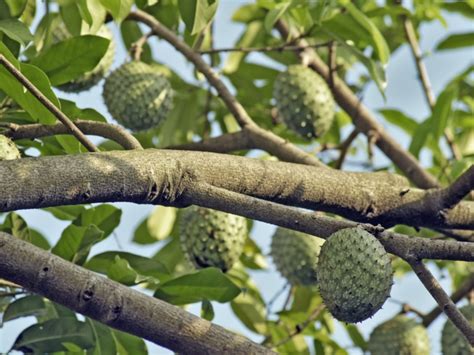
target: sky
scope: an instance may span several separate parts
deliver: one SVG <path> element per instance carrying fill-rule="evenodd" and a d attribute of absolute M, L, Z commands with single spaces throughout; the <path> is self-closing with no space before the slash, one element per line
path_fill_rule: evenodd
<path fill-rule="evenodd" d="M 418 80 L 415 66 L 408 47 L 404 46 L 396 51 L 391 57 L 387 70 L 388 85 L 385 102 L 374 85 L 369 85 L 364 96 L 364 103 L 374 112 L 379 109 L 396 107 L 401 108 L 411 116 L 421 120 L 427 116 L 429 111 Z M 425 61 L 435 94 L 439 93 L 450 78 L 457 73 L 462 71 L 474 59 L 473 52 L 468 50 L 460 50 L 434 54 L 433 49 L 438 41 L 449 34 L 472 30 L 472 25 L 465 18 L 447 13 L 448 28 L 444 28 L 439 22 L 433 22 L 421 28 L 421 47 L 423 52 L 427 54 Z M 359 327 L 366 339 L 375 326 L 392 317 L 400 310 L 399 302 L 406 302 L 423 312 L 431 310 L 435 306 L 435 302 L 415 276 L 411 275 L 400 279 L 396 279 L 392 290 L 391 297 L 380 311 L 372 318 L 361 323 Z M 136 205 L 128 203 L 117 203 L 116 206 L 123 209 L 122 221 L 112 237 L 94 247 L 91 256 L 109 250 L 124 250 L 146 256 L 153 256 L 159 248 L 159 244 L 150 246 L 141 246 L 131 242 L 134 230 L 147 214 L 152 211 L 153 206 Z M 242 28 L 241 24 L 232 23 L 230 19 L 234 11 L 247 1 L 221 0 L 215 20 L 215 47 L 230 47 L 240 35 Z M 169 45 L 153 37 L 152 46 L 156 58 L 189 80 L 193 79 L 193 66 L 189 63 Z M 30 226 L 42 232 L 54 244 L 67 224 L 51 217 L 48 213 L 32 210 L 18 212 L 26 219 Z M 270 261 L 270 271 L 252 273 L 254 280 L 258 284 L 265 299 L 269 300 L 284 286 L 285 280 L 278 274 Z M 258 342 L 262 338 L 247 330 L 233 314 L 229 306 L 213 303 L 216 316 L 214 322 L 234 331 L 239 332 Z M 92 107 L 110 119 L 101 97 L 102 83 L 82 95 L 67 94 L 57 91 L 60 97 L 75 101 L 80 108 Z M 6 352 L 22 329 L 34 323 L 34 318 L 6 322 L 0 330 L 0 353 Z M 269 252 L 270 240 L 275 227 L 261 222 L 256 222 L 251 234 L 253 238 L 261 247 L 265 254 Z M 428 328 L 432 346 L 432 354 L 440 353 L 439 336 L 446 317 L 441 316 Z M 341 326 L 337 326 L 335 336 L 336 342 L 346 347 L 351 345 L 351 341 Z M 406 148 L 409 144 L 408 137 L 395 127 L 387 127 L 394 138 Z M 282 66 L 270 61 L 260 54 L 251 54 L 247 59 L 283 70 Z M 126 55 L 122 42 L 118 40 L 118 53 L 114 64 L 115 68 L 125 61 Z M 450 293 L 450 280 L 430 265 L 431 269 L 440 281 L 446 291 Z M 174 354 L 169 351 L 148 342 L 150 354 Z M 388 161 L 382 153 L 376 150 L 375 159 L 376 165 L 385 165 Z M 115 38 L 120 39 L 117 25 L 111 25 Z M 199 304 L 188 308 L 192 313 L 199 314 Z M 275 310 L 283 302 L 282 297 L 274 305 Z M 349 349 L 350 354 L 361 354 L 357 349 Z M 422 162 L 427 159 L 427 155 L 422 153 Z"/>

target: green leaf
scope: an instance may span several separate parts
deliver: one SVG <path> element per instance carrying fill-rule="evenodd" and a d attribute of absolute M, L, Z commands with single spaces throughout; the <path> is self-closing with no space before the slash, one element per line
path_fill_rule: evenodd
<path fill-rule="evenodd" d="M 418 125 L 418 127 L 414 133 L 411 143 L 409 147 L 409 152 L 413 154 L 416 157 L 418 157 L 419 153 L 425 144 L 427 140 L 430 133 L 432 127 L 431 118 L 425 119 L 425 121 Z"/>
<path fill-rule="evenodd" d="M 378 57 L 383 64 L 387 64 L 390 57 L 390 51 L 388 46 L 382 34 L 375 25 L 364 13 L 357 9 L 357 7 L 347 0 L 340 0 L 339 2 L 346 8 L 354 20 L 369 34 L 375 51 Z"/>
<path fill-rule="evenodd" d="M 205 298 L 202 302 L 201 307 L 201 318 L 211 321 L 213 320 L 215 315 L 213 307 L 211 302 L 206 299 Z"/>
<path fill-rule="evenodd" d="M 148 227 L 148 217 L 145 217 L 135 230 L 133 240 L 133 242 L 140 244 L 151 244 L 157 242 L 157 241 L 151 234 Z"/>
<path fill-rule="evenodd" d="M 73 205 L 69 206 L 64 206 L 52 207 L 44 208 L 43 210 L 53 214 L 53 216 L 61 220 L 69 220 L 71 221 L 76 219 L 85 209 L 85 207 L 80 205 Z"/>
<path fill-rule="evenodd" d="M 67 116 L 73 121 L 77 119 L 88 120 L 100 122 L 107 122 L 106 118 L 96 110 L 89 108 L 81 109 L 76 106 L 75 102 L 64 99 L 60 99 L 60 101 L 63 113 Z M 74 207 L 73 205 L 68 207 Z"/>
<path fill-rule="evenodd" d="M 81 226 L 87 226 L 94 225 L 104 232 L 104 238 L 110 235 L 120 222 L 122 211 L 118 208 L 112 205 L 107 204 L 103 204 L 98 206 L 84 210 L 80 214 L 73 223 L 74 225 Z"/>
<path fill-rule="evenodd" d="M 10 15 L 13 17 L 17 17 L 21 15 L 25 8 L 27 4 L 28 0 L 5 0 L 5 1 L 8 6 L 10 11 Z"/>
<path fill-rule="evenodd" d="M 164 279 L 169 273 L 169 272 L 165 265 L 156 260 L 137 255 L 131 253 L 114 251 L 109 251 L 93 256 L 85 265 L 85 267 L 93 271 L 105 274 L 107 273 L 111 265 L 115 263 L 117 255 L 121 260 L 126 260 L 132 269 L 141 275 L 153 277 L 160 279 Z"/>
<path fill-rule="evenodd" d="M 147 355 L 148 353 L 146 345 L 143 339 L 127 333 L 117 330 L 112 329 L 112 335 L 116 343 L 117 355 Z"/>
<path fill-rule="evenodd" d="M 182 251 L 180 243 L 179 238 L 172 238 L 169 243 L 165 245 L 154 255 L 152 259 L 161 263 L 166 266 L 167 269 L 172 273 L 182 266 L 187 265 Z"/>
<path fill-rule="evenodd" d="M 453 100 L 457 97 L 457 88 L 454 86 L 448 86 L 439 96 L 434 107 L 431 120 L 432 126 L 432 133 L 435 140 L 436 141 L 441 137 L 447 125 L 449 117 L 451 113 L 452 104 Z"/>
<path fill-rule="evenodd" d="M 129 50 L 134 43 L 143 36 L 143 33 L 136 21 L 126 20 L 121 23 L 120 27 L 122 38 L 126 48 Z M 142 47 L 142 51 L 140 59 L 142 61 L 149 64 L 153 62 L 150 45 L 146 42 Z"/>
<path fill-rule="evenodd" d="M 4 232 L 8 233 L 18 238 L 26 241 L 30 241 L 30 231 L 25 220 L 21 216 L 14 212 L 10 212 L 6 217 L 4 221 L 3 225 L 0 225 L 0 230 Z"/>
<path fill-rule="evenodd" d="M 408 134 L 413 135 L 417 128 L 418 124 L 414 119 L 408 116 L 402 112 L 394 109 L 382 109 L 378 111 L 384 116 L 386 121 L 399 127 L 404 130 Z"/>
<path fill-rule="evenodd" d="M 49 250 L 51 247 L 48 240 L 39 232 L 33 229 L 29 228 L 29 232 L 30 236 L 29 238 L 29 242 L 36 246 L 45 250 Z"/>
<path fill-rule="evenodd" d="M 187 29 L 191 35 L 195 35 L 201 31 L 210 23 L 216 12 L 219 2 L 218 0 L 197 0 L 193 1 L 183 0 L 178 0 L 178 5 L 181 16 L 185 24 Z"/>
<path fill-rule="evenodd" d="M 52 252 L 66 260 L 76 263 L 80 265 L 84 263 L 93 245 L 97 243 L 103 239 L 104 232 L 94 225 L 84 226 L 77 226 L 71 223 L 63 232 L 60 239 L 54 247 L 53 246 Z"/>
<path fill-rule="evenodd" d="M 71 343 L 76 345 L 83 349 L 91 349 L 94 345 L 94 340 L 92 331 L 88 325 L 73 318 L 58 318 L 49 320 L 43 323 L 35 324 L 23 330 L 14 343 L 13 348 L 15 350 L 26 352 L 45 353 L 49 353 L 57 351 L 64 351 L 68 349 L 62 343 Z"/>
<path fill-rule="evenodd" d="M 113 17 L 117 22 L 121 22 L 129 13 L 134 2 L 133 0 L 100 0 L 101 4 L 108 10 L 110 11 Z"/>
<path fill-rule="evenodd" d="M 443 50 L 474 46 L 474 32 L 465 33 L 455 34 L 449 36 L 444 39 L 437 45 L 436 50 Z"/>
<path fill-rule="evenodd" d="M 19 20 L 10 18 L 8 19 L 0 20 L 0 32 L 2 32 L 14 41 L 18 42 L 24 46 L 26 46 L 29 42 L 33 40 L 33 36 L 30 32 L 27 26 Z"/>
<path fill-rule="evenodd" d="M 147 225 L 151 235 L 154 239 L 158 240 L 162 240 L 168 237 L 173 229 L 176 218 L 177 213 L 177 209 L 172 207 L 158 206 L 152 212 L 148 218 Z"/>
<path fill-rule="evenodd" d="M 223 272 L 216 268 L 207 268 L 202 270 L 173 279 L 162 284 L 155 293 L 154 296 L 170 303 L 178 305 L 193 303 L 203 301 L 204 299 L 216 301 L 223 303 L 228 302 L 236 297 L 241 291 Z"/>
<path fill-rule="evenodd" d="M 78 8 L 76 3 L 71 1 L 63 1 L 59 9 L 61 17 L 65 26 L 70 34 L 74 36 L 79 36 L 81 33 L 82 23 L 82 19 Z"/>
<path fill-rule="evenodd" d="M 16 319 L 21 317 L 32 316 L 44 315 L 46 311 L 45 304 L 42 297 L 37 295 L 32 295 L 17 299 L 8 305 L 3 315 L 3 320 L 4 322 Z"/>
<path fill-rule="evenodd" d="M 63 84 L 79 77 L 83 74 L 90 71 L 96 67 L 106 52 L 110 42 L 108 39 L 99 36 L 85 35 L 84 36 L 74 37 L 53 45 L 44 51 L 37 57 L 32 60 L 32 64 L 36 65 L 46 73 L 49 77 L 52 85 L 58 85 Z"/>
<path fill-rule="evenodd" d="M 234 313 L 241 322 L 250 330 L 259 334 L 266 334 L 268 330 L 266 324 L 266 312 L 264 306 L 260 302 L 249 295 L 242 293 L 235 299 L 231 303 L 231 307 Z"/>
<path fill-rule="evenodd" d="M 2 66 L 0 66 L 0 90 L 2 90 L 25 110 L 30 114 L 32 118 L 43 124 L 51 124 L 56 122 L 55 116 L 40 103 L 30 92 L 26 90 L 20 82 L 15 78 Z M 7 48 L 4 43 L 0 42 L 0 53 L 2 54 L 34 84 L 39 91 L 40 91 L 56 106 L 60 108 L 59 102 L 51 87 L 48 77 L 38 68 L 29 64 L 19 63 Z"/>
<path fill-rule="evenodd" d="M 110 264 L 107 270 L 107 275 L 110 279 L 121 283 L 128 286 L 133 286 L 138 284 L 147 280 L 147 277 L 142 277 L 134 270 L 131 267 L 127 260 L 121 258 L 116 254 L 114 262 Z"/>
<path fill-rule="evenodd" d="M 275 24 L 285 13 L 288 9 L 291 3 L 291 1 L 284 1 L 286 2 L 279 3 L 272 9 L 269 11 L 265 17 L 264 24 L 265 30 L 269 33 L 272 31 Z"/>
<path fill-rule="evenodd" d="M 352 324 L 345 324 L 345 328 L 350 337 L 354 344 L 362 350 L 367 352 L 367 343 L 362 335 L 356 325 Z"/>

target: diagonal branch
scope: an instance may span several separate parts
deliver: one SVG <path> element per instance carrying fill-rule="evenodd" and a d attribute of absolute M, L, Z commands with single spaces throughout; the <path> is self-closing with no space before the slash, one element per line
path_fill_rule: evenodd
<path fill-rule="evenodd" d="M 432 89 L 427 70 L 424 64 L 421 51 L 412 22 L 409 17 L 405 16 L 403 19 L 404 30 L 414 58 L 425 97 L 432 112 L 436 103 L 436 99 Z M 462 155 L 457 147 L 454 143 L 454 138 L 449 130 L 445 128 L 444 135 L 446 140 L 450 148 L 454 158 L 458 160 L 462 158 Z"/>
<path fill-rule="evenodd" d="M 474 290 L 474 274 L 471 274 L 464 282 L 451 296 L 451 300 L 456 303 L 466 296 L 472 291 Z M 434 309 L 422 317 L 423 326 L 427 327 L 442 313 L 442 309 L 439 307 L 435 307 Z"/>
<path fill-rule="evenodd" d="M 26 289 L 65 306 L 70 309 L 112 327 L 135 335 L 180 353 L 207 354 L 214 353 L 229 354 L 274 354 L 270 350 L 228 330 L 189 313 L 179 308 L 103 277 L 58 257 L 31 244 L 0 231 L 0 276 L 21 285 Z"/>
<path fill-rule="evenodd" d="M 114 141 L 121 145 L 125 149 L 143 149 L 139 141 L 122 127 L 117 125 L 101 122 L 86 120 L 77 120 L 73 122 L 84 134 L 101 136 Z M 67 127 L 61 123 L 58 123 L 54 125 L 32 124 L 22 125 L 11 123 L 6 124 L 0 123 L 0 129 L 4 126 L 7 130 L 1 133 L 14 140 L 25 139 L 32 139 L 49 136 L 63 134 L 72 134 Z"/>
<path fill-rule="evenodd" d="M 152 16 L 140 10 L 129 13 L 128 18 L 141 22 L 149 26 L 156 35 L 170 43 L 173 47 L 184 55 L 206 78 L 211 85 L 215 88 L 219 95 L 242 129 L 247 129 L 251 132 L 252 140 L 255 141 L 259 140 L 266 151 L 276 156 L 282 160 L 323 167 L 326 167 L 316 157 L 312 156 L 280 137 L 258 126 L 252 119 L 241 104 L 236 99 L 229 90 L 224 83 L 200 55 L 191 48 L 171 31 Z"/>
<path fill-rule="evenodd" d="M 417 276 L 431 295 L 435 299 L 439 306 L 456 327 L 457 327 L 471 345 L 474 346 L 474 328 L 459 310 L 442 288 L 438 282 L 424 264 L 421 259 L 412 257 L 405 258 L 415 272 Z"/>
<path fill-rule="evenodd" d="M 472 165 L 448 187 L 442 190 L 441 193 L 442 197 L 440 198 L 441 200 L 442 209 L 449 209 L 457 204 L 467 195 L 474 189 L 474 165 Z"/>
<path fill-rule="evenodd" d="M 39 90 L 13 65 L 0 53 L 0 62 L 24 87 L 44 106 L 63 124 L 64 124 L 73 135 L 91 152 L 98 152 L 99 150 L 95 146 L 65 114 L 60 110 Z"/>
<path fill-rule="evenodd" d="M 423 168 L 414 156 L 401 147 L 399 143 L 389 135 L 366 106 L 360 103 L 360 101 L 352 91 L 342 80 L 335 76 L 332 91 L 335 99 L 339 106 L 347 112 L 352 118 L 354 124 L 359 131 L 367 135 L 371 132 L 376 133 L 377 137 L 376 144 L 394 163 L 404 174 L 420 188 L 430 188 L 437 187 L 440 185 L 435 178 L 426 171 Z M 307 48 L 303 51 L 299 52 L 300 58 L 305 62 L 329 83 L 331 79 L 331 71 L 312 48 Z M 280 20 L 278 20 L 276 27 L 284 39 L 289 37 L 289 31 L 287 26 Z M 306 45 L 305 39 L 298 42 L 302 46 Z"/>

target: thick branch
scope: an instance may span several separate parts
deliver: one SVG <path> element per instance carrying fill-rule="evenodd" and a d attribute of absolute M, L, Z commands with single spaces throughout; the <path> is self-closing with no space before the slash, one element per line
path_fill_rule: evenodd
<path fill-rule="evenodd" d="M 474 290 L 474 274 L 471 274 L 456 291 L 451 294 L 451 300 L 456 303 L 466 296 L 472 291 Z M 427 327 L 442 313 L 442 309 L 440 307 L 436 307 L 431 311 L 422 317 L 423 325 Z"/>
<path fill-rule="evenodd" d="M 251 144 L 250 135 L 252 134 L 246 129 L 233 133 L 224 134 L 218 137 L 205 139 L 201 141 L 184 144 L 176 146 L 167 147 L 166 149 L 213 152 L 220 153 L 226 153 L 257 148 Z"/>
<path fill-rule="evenodd" d="M 420 188 L 431 188 L 440 186 L 434 177 L 424 170 L 416 158 L 400 146 L 397 141 L 392 138 L 377 121 L 376 119 L 366 106 L 362 104 L 355 94 L 351 90 L 342 80 L 335 76 L 334 79 L 334 84 L 331 88 L 335 99 L 341 108 L 345 110 L 352 118 L 354 124 L 359 131 L 367 135 L 375 132 L 377 136 L 376 144 L 395 164 L 404 174 Z M 331 72 L 327 66 L 312 48 L 307 48 L 303 51 L 299 52 L 300 56 L 304 62 L 307 62 L 309 66 L 325 79 L 326 82 L 331 82 Z M 288 27 L 281 21 L 277 21 L 277 27 L 283 38 L 287 38 L 289 35 Z M 306 40 L 300 40 L 300 46 L 306 46 Z"/>
<path fill-rule="evenodd" d="M 177 352 L 188 354 L 194 353 L 205 354 L 271 354 L 274 353 L 242 336 L 238 335 L 158 299 L 151 297 L 87 270 L 10 235 L 0 232 L 0 276 L 19 284 L 30 291 L 36 293 L 75 311 L 112 327 L 141 337 Z"/>
<path fill-rule="evenodd" d="M 453 323 L 461 332 L 472 346 L 474 346 L 474 327 L 471 326 L 469 322 L 457 308 L 453 301 L 449 297 L 442 288 L 438 282 L 419 258 L 407 258 L 406 260 L 411 266 L 422 283 L 437 302 L 439 306 Z"/>
<path fill-rule="evenodd" d="M 100 136 L 114 141 L 121 145 L 125 149 L 129 150 L 134 149 L 143 149 L 139 141 L 122 127 L 117 125 L 101 122 L 85 120 L 77 120 L 73 122 L 84 134 Z M 33 139 L 48 136 L 63 134 L 71 134 L 68 128 L 61 123 L 50 125 L 35 124 L 21 125 L 11 123 L 6 126 L 9 129 L 1 133 L 14 140 L 23 139 Z"/>
<path fill-rule="evenodd" d="M 91 152 L 98 152 L 99 150 L 95 146 L 75 125 L 64 113 L 60 110 L 39 90 L 12 64 L 0 53 L 0 62 L 24 87 L 44 106 L 63 124 L 67 127 L 72 134 Z"/>
<path fill-rule="evenodd" d="M 261 128 L 253 121 L 244 108 L 236 99 L 229 90 L 224 83 L 198 53 L 191 48 L 170 30 L 164 26 L 152 16 L 142 11 L 138 10 L 129 14 L 129 18 L 143 23 L 150 27 L 155 34 L 167 41 L 177 50 L 183 54 L 207 79 L 210 84 L 214 87 L 242 129 L 247 129 L 252 132 L 252 136 L 253 140 L 261 140 L 260 145 L 265 146 L 265 150 L 283 160 L 317 166 L 325 166 L 315 157 L 310 155 L 278 136 Z"/>
<path fill-rule="evenodd" d="M 411 205 L 425 198 L 431 192 L 408 188 L 405 178 L 387 173 L 371 173 L 347 172 L 304 165 L 262 160 L 214 153 L 148 149 L 140 151 L 133 150 L 66 156 L 31 158 L 0 162 L 0 211 L 35 208 L 66 204 L 124 201 L 146 204 L 175 203 L 184 188 L 192 188 L 194 182 L 202 182 L 231 191 L 282 204 L 334 213 L 361 222 L 375 224 L 381 223 L 385 226 L 402 223 L 408 225 L 445 228 L 474 229 L 474 202 L 464 201 L 447 211 L 443 219 L 437 218 L 438 211 L 429 209 L 412 209 Z M 411 212 L 399 215 L 398 209 Z M 192 181 L 185 180 L 191 175 Z"/>

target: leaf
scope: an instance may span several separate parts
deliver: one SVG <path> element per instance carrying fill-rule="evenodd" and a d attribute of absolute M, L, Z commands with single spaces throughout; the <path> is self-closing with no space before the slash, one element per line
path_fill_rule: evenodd
<path fill-rule="evenodd" d="M 42 315 L 46 312 L 45 305 L 42 297 L 37 295 L 32 295 L 20 298 L 14 301 L 8 305 L 3 315 L 3 320 L 4 322 L 16 319 L 21 317 Z"/>
<path fill-rule="evenodd" d="M 425 120 L 425 121 L 418 125 L 418 127 L 414 133 L 411 143 L 409 147 L 409 152 L 413 154 L 417 158 L 421 149 L 422 149 L 426 142 L 430 132 L 432 124 L 431 123 L 431 118 L 429 118 Z"/>
<path fill-rule="evenodd" d="M 187 0 L 178 0 L 178 5 L 181 16 L 185 24 L 187 29 L 192 36 L 200 32 L 210 23 L 216 12 L 219 2 L 218 0 L 196 0 L 191 2 Z"/>
<path fill-rule="evenodd" d="M 92 246 L 103 239 L 104 232 L 102 231 L 94 225 L 84 226 L 78 226 L 71 224 L 64 230 L 57 244 L 53 247 L 52 252 L 66 260 L 71 261 L 79 265 L 83 264 L 89 253 Z"/>
<path fill-rule="evenodd" d="M 107 275 L 110 279 L 121 283 L 125 285 L 130 286 L 136 285 L 144 281 L 146 281 L 146 277 L 141 277 L 136 271 L 131 268 L 127 260 L 121 258 L 117 255 L 115 255 L 115 259 L 113 263 L 110 264 L 107 270 Z"/>
<path fill-rule="evenodd" d="M 138 273 L 145 276 L 155 277 L 162 280 L 169 272 L 165 265 L 156 260 L 137 255 L 131 253 L 114 251 L 109 251 L 93 256 L 85 265 L 85 267 L 93 271 L 105 274 L 107 273 L 111 265 L 115 263 L 117 255 L 121 259 L 126 260 L 132 269 Z"/>
<path fill-rule="evenodd" d="M 373 45 L 378 57 L 383 64 L 387 64 L 390 57 L 390 51 L 388 46 L 382 34 L 370 19 L 354 5 L 350 1 L 346 0 L 340 0 L 339 2 L 346 8 L 354 20 L 370 35 L 371 41 Z"/>
<path fill-rule="evenodd" d="M 177 212 L 176 208 L 161 206 L 157 206 L 152 212 L 148 218 L 147 222 L 147 226 L 151 236 L 157 240 L 163 240 L 169 236 L 173 228 L 176 218 Z"/>
<path fill-rule="evenodd" d="M 208 268 L 176 278 L 166 282 L 159 286 L 154 296 L 172 304 L 181 305 L 203 301 L 204 299 L 216 301 L 223 303 L 228 302 L 236 297 L 241 291 L 223 272 L 216 268 Z"/>
<path fill-rule="evenodd" d="M 75 220 L 85 209 L 85 207 L 80 205 L 73 205 L 69 206 L 64 206 L 52 207 L 44 208 L 43 210 L 53 214 L 53 216 L 61 220 Z"/>
<path fill-rule="evenodd" d="M 136 21 L 126 20 L 121 23 L 120 28 L 122 38 L 126 48 L 130 49 L 133 44 L 139 39 L 143 36 L 143 33 Z M 140 59 L 142 61 L 149 64 L 153 62 L 152 54 L 151 53 L 151 49 L 147 41 L 142 47 L 142 51 Z"/>
<path fill-rule="evenodd" d="M 25 8 L 27 4 L 28 0 L 5 0 L 5 1 L 9 8 L 10 15 L 13 17 L 17 17 L 21 15 Z"/>
<path fill-rule="evenodd" d="M 16 102 L 36 120 L 40 123 L 47 124 L 51 124 L 56 122 L 55 116 L 48 110 L 15 78 L 2 66 L 0 66 L 0 90 L 2 90 Z M 39 91 L 40 91 L 56 106 L 60 108 L 59 102 L 51 87 L 48 77 L 38 68 L 29 64 L 19 63 L 7 48 L 4 43 L 0 42 L 0 53 L 2 54 L 33 83 Z"/>
<path fill-rule="evenodd" d="M 108 10 L 109 10 L 113 17 L 117 22 L 121 22 L 129 13 L 134 2 L 133 0 L 100 0 L 101 4 Z"/>
<path fill-rule="evenodd" d="M 201 307 L 201 318 L 211 321 L 214 319 L 215 313 L 214 315 L 214 310 L 211 302 L 206 299 L 205 298 L 202 302 Z"/>
<path fill-rule="evenodd" d="M 265 308 L 261 304 L 260 302 L 256 302 L 252 297 L 247 294 L 241 294 L 231 302 L 231 307 L 233 311 L 239 320 L 250 330 L 259 334 L 266 334 L 267 332 Z"/>
<path fill-rule="evenodd" d="M 350 337 L 354 344 L 362 350 L 367 352 L 367 343 L 362 335 L 356 325 L 352 324 L 345 324 L 345 328 Z"/>
<path fill-rule="evenodd" d="M 97 227 L 104 232 L 103 238 L 109 236 L 113 231 L 120 223 L 122 211 L 118 208 L 112 205 L 108 204 L 101 204 L 101 205 L 91 208 L 82 211 L 80 215 L 76 219 L 73 223 L 78 226 L 88 226 L 93 225 Z"/>
<path fill-rule="evenodd" d="M 145 217 L 135 230 L 133 240 L 133 242 L 140 244 L 151 244 L 157 242 L 157 241 L 150 233 L 148 226 L 148 217 Z"/>
<path fill-rule="evenodd" d="M 402 112 L 394 109 L 382 109 L 378 111 L 384 116 L 386 121 L 399 127 L 404 130 L 408 134 L 413 135 L 417 128 L 418 124 L 414 119 L 408 116 Z"/>
<path fill-rule="evenodd" d="M 280 3 L 276 4 L 276 6 L 268 12 L 266 16 L 265 15 L 264 26 L 265 30 L 269 33 L 272 31 L 275 24 L 285 13 L 288 9 L 291 3 L 291 1 L 287 1 Z"/>
<path fill-rule="evenodd" d="M 25 352 L 48 353 L 58 351 L 64 351 L 68 349 L 61 344 L 68 342 L 76 345 L 83 349 L 91 349 L 94 345 L 94 340 L 92 332 L 88 325 L 73 318 L 56 318 L 45 322 L 32 325 L 21 332 L 13 345 L 13 349 Z"/>
<path fill-rule="evenodd" d="M 14 212 L 10 212 L 7 216 L 4 221 L 3 225 L 0 225 L 0 230 L 4 232 L 8 233 L 18 238 L 26 241 L 30 241 L 30 232 L 26 222 L 21 216 Z"/>
<path fill-rule="evenodd" d="M 470 33 L 465 33 L 453 34 L 449 36 L 444 39 L 436 46 L 436 50 L 443 50 L 460 48 L 465 47 L 470 47 L 474 46 L 474 32 L 468 32 Z"/>
<path fill-rule="evenodd" d="M 36 65 L 48 75 L 52 85 L 58 85 L 66 83 L 81 76 L 81 75 L 94 69 L 100 61 L 106 52 L 110 42 L 108 39 L 99 36 L 85 35 L 84 36 L 74 37 L 55 44 L 40 53 L 40 55 L 32 60 L 32 64 Z"/>
<path fill-rule="evenodd" d="M 117 355 L 147 355 L 148 353 L 146 345 L 143 339 L 138 337 L 118 330 L 112 329 L 112 335 L 116 343 Z"/>
<path fill-rule="evenodd" d="M 10 38 L 15 41 L 20 43 L 21 45 L 26 46 L 29 42 L 33 40 L 33 36 L 26 25 L 17 19 L 10 18 L 8 19 L 0 20 L 0 32 L 2 32 Z"/>
<path fill-rule="evenodd" d="M 448 86 L 439 96 L 434 107 L 431 120 L 432 128 L 432 134 L 436 142 L 440 138 L 446 128 L 451 111 L 452 103 L 457 95 L 457 90 L 455 86 Z"/>

